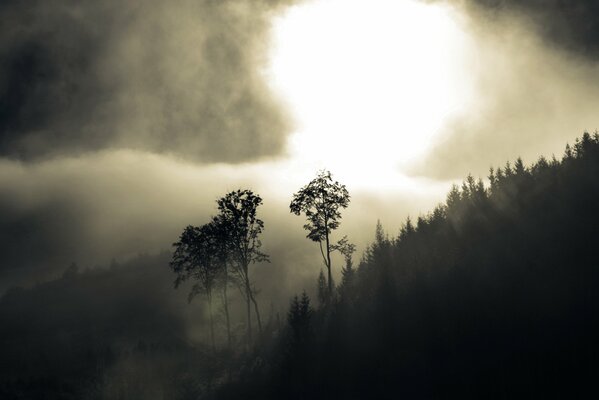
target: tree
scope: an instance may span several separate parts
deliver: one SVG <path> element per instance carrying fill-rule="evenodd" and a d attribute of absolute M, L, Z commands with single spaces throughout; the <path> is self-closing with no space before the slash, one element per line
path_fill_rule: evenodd
<path fill-rule="evenodd" d="M 302 348 L 310 340 L 312 333 L 311 319 L 313 311 L 310 303 L 310 299 L 304 290 L 300 298 L 296 295 L 292 300 L 290 305 L 290 309 L 288 313 L 288 322 L 292 330 L 292 342 L 294 347 Z"/>
<path fill-rule="evenodd" d="M 208 224 L 206 229 L 214 241 L 214 255 L 218 263 L 219 269 L 219 273 L 217 276 L 217 285 L 221 290 L 221 297 L 226 326 L 228 347 L 231 348 L 232 340 L 230 318 L 228 299 L 228 288 L 231 278 L 229 271 L 229 265 L 231 261 L 231 244 L 229 238 L 229 228 L 226 220 L 220 216 L 212 217 L 212 221 Z"/>
<path fill-rule="evenodd" d="M 350 243 L 344 238 L 345 240 L 341 246 L 339 247 L 339 251 L 343 254 L 345 261 L 345 265 L 342 269 L 342 281 L 341 286 L 343 290 L 347 292 L 353 284 L 353 280 L 355 275 L 355 270 L 353 264 L 352 255 L 356 250 L 356 246 Z M 377 228 L 377 238 L 379 233 Z M 380 230 L 382 231 L 382 225 Z M 381 237 L 383 237 L 382 232 Z M 380 225 L 380 221 L 378 227 Z"/>
<path fill-rule="evenodd" d="M 329 294 L 328 290 L 327 283 L 323 270 L 321 268 L 317 281 L 317 291 L 318 299 L 320 306 L 324 306 L 324 305 L 328 304 Z"/>
<path fill-rule="evenodd" d="M 175 281 L 175 287 L 177 287 L 183 282 L 189 279 L 193 279 L 196 281 L 191 290 L 188 297 L 189 303 L 197 294 L 204 293 L 208 302 L 212 347 L 215 348 L 214 322 L 212 302 L 213 296 L 213 291 L 217 283 L 218 276 L 221 272 L 218 257 L 218 237 L 213 234 L 213 227 L 209 224 L 199 227 L 187 226 L 181 235 L 178 242 L 174 243 L 175 250 L 170 265 L 171 269 L 178 275 Z"/>
<path fill-rule="evenodd" d="M 330 241 L 331 232 L 339 227 L 341 216 L 340 210 L 348 207 L 350 198 L 346 187 L 333 179 L 329 171 L 324 170 L 319 173 L 315 179 L 295 193 L 290 204 L 290 211 L 296 215 L 305 214 L 308 222 L 303 226 L 308 232 L 307 238 L 319 244 L 324 263 L 328 273 L 328 284 L 329 298 L 333 293 L 333 285 L 331 267 L 331 252 L 335 250 Z"/>
<path fill-rule="evenodd" d="M 347 236 L 344 236 L 338 243 L 332 246 L 334 250 L 338 251 L 343 255 L 345 262 L 345 266 L 341 269 L 342 277 L 340 291 L 347 289 L 351 285 L 351 281 L 353 278 L 354 273 L 352 255 L 356 250 L 356 246 L 348 241 Z M 378 225 L 377 226 L 377 236 L 378 234 Z M 381 233 L 382 231 L 382 225 L 381 227 Z M 380 226 L 380 222 L 378 223 Z"/>
<path fill-rule="evenodd" d="M 257 217 L 257 209 L 262 203 L 262 198 L 250 190 L 235 190 L 216 201 L 220 212 L 219 218 L 221 218 L 228 231 L 229 250 L 233 263 L 234 272 L 239 280 L 239 285 L 246 301 L 247 327 L 247 339 L 249 344 L 252 339 L 251 304 L 254 305 L 259 331 L 263 331 L 256 297 L 257 291 L 252 285 L 249 273 L 249 266 L 254 263 L 268 261 L 268 255 L 260 251 L 262 244 L 259 237 L 265 227 L 263 221 Z"/>

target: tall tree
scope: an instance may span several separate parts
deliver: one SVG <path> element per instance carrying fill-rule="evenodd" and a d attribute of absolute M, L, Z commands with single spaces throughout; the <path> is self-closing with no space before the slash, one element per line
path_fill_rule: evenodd
<path fill-rule="evenodd" d="M 329 297 L 329 293 L 327 285 L 327 281 L 324 274 L 323 270 L 321 268 L 317 281 L 317 290 L 318 300 L 321 307 L 326 305 L 328 302 Z"/>
<path fill-rule="evenodd" d="M 217 257 L 218 239 L 213 233 L 212 225 L 208 224 L 201 227 L 187 226 L 181 235 L 178 242 L 174 243 L 175 250 L 170 265 L 171 269 L 178 275 L 175 281 L 175 287 L 177 287 L 183 282 L 191 278 L 196 281 L 192 287 L 188 297 L 189 303 L 197 295 L 203 293 L 208 301 L 211 341 L 213 349 L 215 349 L 214 318 L 213 317 L 213 292 L 217 284 L 218 277 L 221 272 L 219 261 Z"/>
<path fill-rule="evenodd" d="M 256 291 L 251 282 L 249 271 L 249 266 L 254 263 L 268 261 L 268 255 L 260 251 L 262 244 L 259 237 L 264 228 L 264 222 L 257 217 L 257 209 L 262 203 L 262 198 L 248 189 L 232 191 L 217 201 L 220 217 L 227 228 L 230 254 L 233 261 L 234 272 L 239 279 L 240 287 L 246 301 L 247 327 L 247 339 L 249 344 L 252 339 L 251 305 L 253 304 L 259 330 L 260 332 L 262 328 L 258 304 L 256 300 Z"/>
<path fill-rule="evenodd" d="M 341 287 L 346 291 L 350 288 L 353 282 L 355 271 L 352 258 L 353 254 L 356 250 L 356 246 L 353 244 L 348 242 L 346 238 L 344 237 L 337 246 L 339 250 L 344 257 L 345 265 L 342 269 L 342 280 Z M 377 235 L 378 237 L 378 230 Z"/>
<path fill-rule="evenodd" d="M 290 211 L 296 215 L 305 214 L 308 222 L 303 226 L 308 232 L 307 238 L 319 244 L 324 263 L 328 273 L 328 284 L 329 298 L 333 293 L 333 286 L 331 266 L 331 252 L 335 250 L 330 239 L 331 232 L 339 227 L 341 218 L 341 209 L 348 208 L 350 198 L 346 187 L 333 179 L 330 171 L 323 170 L 313 180 L 294 194 L 290 206 Z"/>
<path fill-rule="evenodd" d="M 229 238 L 229 234 L 230 230 L 226 220 L 220 216 L 213 217 L 206 229 L 214 241 L 214 254 L 218 263 L 219 269 L 219 273 L 217 277 L 217 285 L 221 291 L 221 297 L 227 333 L 227 343 L 229 348 L 231 348 L 232 342 L 231 328 L 228 297 L 228 289 L 231 279 L 229 268 L 231 261 L 231 244 Z"/>
<path fill-rule="evenodd" d="M 311 320 L 313 312 L 308 295 L 303 290 L 301 297 L 296 296 L 292 299 L 288 313 L 288 322 L 292 331 L 292 345 L 295 350 L 301 350 L 310 339 L 312 332 Z"/>

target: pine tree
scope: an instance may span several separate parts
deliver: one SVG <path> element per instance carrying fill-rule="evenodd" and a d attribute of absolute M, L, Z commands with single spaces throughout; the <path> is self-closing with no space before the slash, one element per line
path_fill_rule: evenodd
<path fill-rule="evenodd" d="M 323 270 L 321 268 L 320 273 L 317 282 L 318 297 L 319 303 L 321 307 L 326 305 L 327 303 L 328 305 L 329 295 L 326 278 Z"/>

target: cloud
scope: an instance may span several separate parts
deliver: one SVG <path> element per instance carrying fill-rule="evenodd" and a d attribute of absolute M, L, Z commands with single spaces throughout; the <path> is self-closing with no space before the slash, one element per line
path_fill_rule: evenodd
<path fill-rule="evenodd" d="M 36 163 L 27 163 L 5 160 L 0 163 L 0 212 L 2 268 L 34 267 L 40 269 L 65 268 L 72 260 L 84 264 L 107 263 L 112 256 L 125 257 L 142 252 L 168 249 L 182 227 L 190 223 L 199 223 L 215 210 L 215 200 L 219 191 L 228 184 L 234 186 L 236 179 L 216 167 L 204 169 L 153 154 L 125 150 L 100 152 L 80 157 L 68 157 Z"/>
<path fill-rule="evenodd" d="M 492 19 L 501 16 L 516 16 L 529 22 L 540 36 L 548 43 L 583 58 L 596 60 L 599 56 L 599 18 L 599 0 L 593 0 L 456 0 L 442 0 L 448 2 L 465 5 L 480 18 Z"/>
<path fill-rule="evenodd" d="M 565 47 L 558 42 L 551 42 L 558 45 L 548 46 L 547 37 L 539 37 L 531 28 L 530 20 L 514 13 L 496 16 L 491 21 L 486 14 L 476 13 L 468 22 L 476 50 L 472 57 L 470 77 L 474 82 L 475 92 L 472 103 L 465 113 L 451 117 L 440 131 L 429 153 L 420 161 L 411 166 L 411 174 L 439 179 L 463 179 L 469 172 L 484 178 L 491 166 L 503 166 L 506 161 L 522 156 L 525 162 L 532 162 L 542 155 L 550 157 L 553 153 L 560 158 L 566 142 L 571 142 L 586 130 L 593 131 L 599 127 L 599 119 L 596 112 L 599 106 L 599 64 L 595 60 L 592 52 L 584 53 L 581 47 Z M 549 2 L 549 10 L 553 10 L 553 3 Z"/>
<path fill-rule="evenodd" d="M 58 276 L 74 261 L 82 268 L 108 265 L 113 257 L 122 262 L 143 253 L 153 254 L 170 249 L 186 225 L 204 225 L 217 211 L 215 199 L 236 188 L 250 188 L 262 196 L 264 203 L 258 213 L 264 221 L 263 250 L 271 255 L 271 263 L 254 266 L 252 274 L 266 299 L 274 298 L 283 299 L 290 294 L 305 289 L 311 291 L 319 271 L 323 266 L 317 245 L 305 238 L 304 219 L 291 214 L 288 207 L 293 193 L 305 184 L 304 175 L 295 177 L 285 172 L 285 165 L 280 162 L 245 165 L 214 164 L 199 165 L 163 155 L 127 150 L 97 152 L 77 157 L 65 157 L 34 163 L 0 159 L 0 291 L 14 284 L 24 285 Z M 353 199 L 348 209 L 343 212 L 342 226 L 334 234 L 334 241 L 346 235 L 358 246 L 357 261 L 366 244 L 373 239 L 375 222 L 379 217 L 392 235 L 397 233 L 400 225 L 409 213 L 414 217 L 429 210 L 443 198 L 445 190 L 434 187 L 416 194 L 409 189 L 394 192 L 374 193 L 347 186 Z M 340 273 L 342 258 L 336 257 L 334 271 Z"/>
<path fill-rule="evenodd" d="M 207 222 L 217 211 L 215 200 L 229 191 L 241 187 L 255 189 L 265 200 L 258 213 L 266 222 L 263 250 L 271 255 L 272 263 L 252 266 L 252 276 L 263 293 L 262 298 L 267 308 L 269 299 L 287 300 L 288 295 L 304 288 L 311 290 L 321 264 L 317 248 L 304 238 L 303 221 L 289 213 L 287 197 L 273 191 L 269 168 L 253 170 L 243 166 L 217 165 L 199 165 L 156 154 L 126 150 L 97 152 L 78 157 L 66 157 L 35 163 L 2 160 L 0 166 L 0 292 L 13 285 L 27 285 L 59 276 L 73 261 L 83 268 L 108 265 L 113 257 L 120 262 L 145 253 L 153 254 L 169 249 L 187 224 L 200 225 Z"/>
<path fill-rule="evenodd" d="M 285 113 L 271 93 L 261 73 L 266 63 L 270 17 L 289 1 L 198 0 L 126 2 L 111 0 L 77 2 L 68 0 L 19 2 L 7 0 L 0 5 L 0 155 L 15 159 L 36 160 L 112 148 L 127 148 L 174 154 L 199 162 L 239 162 L 278 155 L 282 152 L 290 127 Z"/>

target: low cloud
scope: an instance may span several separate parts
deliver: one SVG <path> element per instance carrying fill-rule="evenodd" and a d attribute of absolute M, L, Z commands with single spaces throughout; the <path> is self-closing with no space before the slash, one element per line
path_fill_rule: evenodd
<path fill-rule="evenodd" d="M 0 162 L 0 251 L 2 258 L 0 273 L 0 290 L 14 284 L 27 284 L 60 275 L 73 261 L 83 268 L 108 265 L 113 257 L 121 261 L 146 253 L 154 254 L 162 250 L 169 250 L 187 224 L 202 225 L 217 213 L 216 199 L 237 188 L 250 188 L 263 196 L 264 204 L 258 211 L 266 226 L 263 236 L 263 250 L 271 255 L 272 263 L 255 266 L 253 274 L 267 298 L 282 298 L 301 289 L 312 290 L 319 271 L 323 266 L 317 245 L 305 238 L 304 219 L 291 214 L 288 207 L 293 193 L 305 184 L 303 177 L 293 178 L 284 173 L 285 165 L 278 163 L 236 166 L 224 164 L 198 165 L 162 155 L 125 150 L 99 152 L 83 157 L 67 157 L 35 163 L 4 160 Z M 346 234 L 358 247 L 356 262 L 361 252 L 373 238 L 376 221 L 379 217 L 392 234 L 397 234 L 400 225 L 408 214 L 415 217 L 430 210 L 442 197 L 445 190 L 435 186 L 418 194 L 407 189 L 383 194 L 363 191 L 348 185 L 352 200 L 349 208 L 344 211 L 341 228 L 334 233 L 334 241 Z M 343 260 L 339 256 L 335 261 L 335 272 L 339 273 Z"/>

